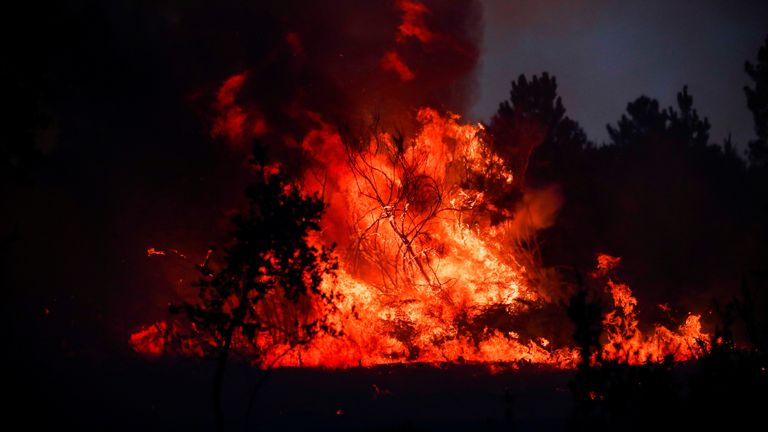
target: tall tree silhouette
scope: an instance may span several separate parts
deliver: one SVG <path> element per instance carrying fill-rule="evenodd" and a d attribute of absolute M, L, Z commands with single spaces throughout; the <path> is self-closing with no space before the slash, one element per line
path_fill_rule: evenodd
<path fill-rule="evenodd" d="M 661 109 L 657 100 L 642 96 L 627 105 L 627 115 L 622 115 L 616 127 L 608 125 L 607 129 L 612 143 L 621 147 L 643 145 L 670 145 L 704 147 L 709 143 L 709 133 L 710 125 L 708 119 L 700 117 L 697 111 L 693 107 L 693 98 L 688 92 L 686 85 L 677 95 L 677 109 L 670 107 L 666 109 Z"/>
<path fill-rule="evenodd" d="M 522 74 L 513 82 L 509 100 L 501 103 L 489 126 L 492 144 L 495 150 L 507 160 L 510 167 L 519 178 L 537 183 L 551 181 L 561 171 L 563 161 L 591 145 L 579 125 L 565 115 L 566 111 L 560 98 L 557 94 L 557 79 L 545 72 L 540 77 L 535 75 L 529 80 Z"/>
<path fill-rule="evenodd" d="M 759 166 L 768 166 L 768 38 L 767 36 L 765 42 L 759 50 L 756 64 L 746 62 L 745 67 L 745 71 L 754 83 L 754 87 L 745 86 L 744 90 L 746 94 L 748 107 L 753 115 L 755 130 L 757 137 L 749 143 L 749 159 L 752 164 Z"/>
<path fill-rule="evenodd" d="M 737 283 L 733 269 L 741 269 L 745 243 L 744 216 L 747 212 L 744 163 L 725 147 L 710 142 L 710 122 L 698 114 L 688 87 L 677 93 L 676 105 L 662 109 L 656 100 L 643 96 L 628 104 L 627 111 L 616 124 L 606 127 L 612 144 L 601 149 L 603 187 L 598 190 L 611 204 L 606 227 L 600 247 L 631 258 L 625 270 L 635 276 L 638 283 L 676 288 L 670 292 L 680 300 L 695 295 L 694 291 Z M 660 300 L 659 295 L 649 289 L 650 301 Z M 692 273 L 691 268 L 709 270 Z M 729 266 L 729 272 L 715 270 Z"/>
<path fill-rule="evenodd" d="M 584 223 L 591 215 L 600 213 L 592 210 L 600 205 L 595 200 L 593 181 L 596 177 L 591 173 L 596 162 L 594 158 L 595 148 L 579 125 L 566 115 L 566 108 L 557 93 L 557 79 L 545 72 L 529 79 L 522 74 L 512 84 L 509 99 L 501 103 L 488 128 L 491 145 L 505 159 L 516 176 L 518 195 L 513 195 L 505 202 L 496 202 L 499 207 L 510 206 L 509 202 L 519 198 L 521 191 L 527 187 L 558 186 L 565 200 L 556 224 L 543 232 L 540 237 L 545 264 L 590 265 L 594 252 L 589 241 L 583 240 L 596 237 L 588 233 L 594 228 Z M 582 257 L 576 257 L 583 251 Z"/>
<path fill-rule="evenodd" d="M 233 239 L 219 264 L 208 260 L 199 267 L 199 298 L 197 302 L 183 304 L 181 308 L 195 329 L 194 337 L 205 353 L 216 360 L 213 399 L 218 428 L 223 429 L 221 397 L 224 374 L 228 360 L 233 353 L 247 352 L 249 361 L 259 361 L 266 343 L 290 348 L 307 343 L 320 332 L 335 333 L 335 328 L 328 323 L 328 308 L 333 308 L 334 294 L 321 291 L 322 278 L 334 274 L 338 265 L 331 248 L 314 245 L 310 237 L 321 229 L 319 223 L 325 205 L 318 196 L 307 196 L 277 168 L 266 164 L 261 149 L 257 144 L 251 163 L 257 180 L 247 188 L 248 207 L 233 218 Z"/>
<path fill-rule="evenodd" d="M 677 95 L 675 107 L 663 108 L 656 99 L 642 96 L 631 102 L 617 123 L 608 126 L 609 144 L 597 147 L 590 143 L 577 123 L 567 117 L 554 79 L 546 74 L 529 80 L 521 76 L 513 85 L 510 100 L 502 104 L 489 128 L 495 148 L 524 173 L 527 186 L 558 184 L 565 199 L 555 224 L 538 235 L 545 265 L 589 267 L 595 253 L 608 251 L 629 257 L 626 272 L 634 282 L 654 286 L 675 287 L 679 300 L 688 297 L 696 286 L 706 289 L 724 285 L 725 279 L 736 277 L 743 264 L 742 257 L 751 252 L 742 245 L 750 243 L 743 218 L 749 214 L 744 162 L 727 142 L 722 146 L 710 143 L 710 122 L 695 110 L 694 99 L 685 86 Z M 648 301 L 661 300 L 661 291 L 644 290 Z M 692 274 L 688 268 L 704 268 L 709 270 Z M 515 162 L 526 155 L 527 161 Z"/>

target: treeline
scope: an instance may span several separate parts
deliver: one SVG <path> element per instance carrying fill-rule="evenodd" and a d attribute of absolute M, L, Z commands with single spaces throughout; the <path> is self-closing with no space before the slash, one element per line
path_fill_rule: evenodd
<path fill-rule="evenodd" d="M 677 95 L 677 105 L 664 108 L 655 100 L 644 95 L 629 103 L 617 123 L 608 125 L 609 142 L 599 145 L 589 140 L 579 125 L 569 117 L 557 92 L 556 79 L 546 73 L 529 79 L 522 75 L 513 83 L 509 101 L 503 102 L 488 128 L 494 146 L 524 178 L 519 189 L 559 184 L 565 200 L 556 224 L 541 234 L 539 240 L 545 265 L 568 269 L 577 275 L 591 268 L 598 251 L 622 256 L 622 273 L 645 305 L 667 302 L 674 308 L 645 308 L 651 322 L 665 322 L 684 310 L 707 308 L 714 329 L 710 341 L 700 341 L 701 357 L 690 364 L 650 363 L 632 366 L 600 355 L 602 320 L 599 289 L 577 281 L 578 288 L 566 310 L 574 325 L 573 339 L 582 349 L 582 361 L 570 386 L 574 399 L 573 430 L 587 430 L 699 428 L 744 428 L 764 423 L 768 391 L 768 212 L 768 37 L 755 62 L 744 65 L 752 84 L 745 87 L 746 103 L 754 118 L 755 138 L 748 143 L 712 142 L 709 121 L 696 112 L 693 97 L 685 86 Z"/>
<path fill-rule="evenodd" d="M 528 78 L 521 76 L 513 82 L 509 100 L 501 104 L 488 129 L 493 145 L 509 162 L 515 172 L 524 174 L 523 189 L 558 184 L 565 199 L 556 223 L 538 237 L 545 265 L 587 270 L 593 266 L 596 252 L 622 257 L 623 275 L 630 285 L 637 288 L 641 303 L 654 305 L 668 302 L 677 312 L 710 306 L 712 299 L 727 297 L 739 287 L 744 278 L 751 284 L 764 283 L 768 267 L 768 159 L 768 43 L 759 52 L 757 62 L 744 66 L 752 84 L 745 88 L 747 107 L 753 112 L 756 136 L 750 143 L 714 142 L 710 135 L 710 123 L 694 108 L 694 98 L 685 87 L 677 94 L 677 105 L 664 108 L 653 98 L 642 96 L 631 102 L 616 123 L 607 125 L 609 142 L 597 144 L 590 140 L 577 122 L 569 118 L 557 90 L 557 80 L 546 73 Z M 664 313 L 657 308 L 645 308 L 650 322 L 664 320 Z"/>

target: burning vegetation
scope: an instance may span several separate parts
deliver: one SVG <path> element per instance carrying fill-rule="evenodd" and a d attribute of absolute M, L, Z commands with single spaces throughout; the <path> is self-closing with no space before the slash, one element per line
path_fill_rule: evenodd
<path fill-rule="evenodd" d="M 544 266 L 538 245 L 539 233 L 553 224 L 563 203 L 560 184 L 529 181 L 528 170 L 534 150 L 558 139 L 586 144 L 577 124 L 565 117 L 559 97 L 555 102 L 555 82 L 547 76 L 514 82 L 512 105 L 505 102 L 490 126 L 467 123 L 451 110 L 460 109 L 466 92 L 461 85 L 477 56 L 472 37 L 474 3 L 434 9 L 429 3 L 398 0 L 389 32 L 367 32 L 370 52 L 351 51 L 356 69 L 318 56 L 330 49 L 309 35 L 289 28 L 273 57 L 285 62 L 298 82 L 314 83 L 314 94 L 304 88 L 292 89 L 285 100 L 270 100 L 264 86 L 270 72 L 240 72 L 225 79 L 212 94 L 210 137 L 241 150 L 258 140 L 250 165 L 256 180 L 248 191 L 248 206 L 235 217 L 232 238 L 224 251 L 211 251 L 196 268 L 200 279 L 182 304 L 171 307 L 179 314 L 136 331 L 129 341 L 135 350 L 147 355 L 176 354 L 227 358 L 232 351 L 260 367 L 313 366 L 336 368 L 410 362 L 503 364 L 513 366 L 523 362 L 573 369 L 581 356 L 573 342 L 565 304 L 582 287 L 567 281 L 561 270 Z M 700 314 L 689 314 L 672 327 L 639 323 L 639 306 L 629 287 L 616 278 L 619 259 L 600 254 L 596 270 L 587 277 L 595 301 L 603 304 L 601 345 L 588 361 L 612 359 L 631 364 L 692 359 L 707 347 L 709 336 L 701 330 Z M 553 105 L 540 106 L 530 89 L 537 86 L 549 90 Z M 148 256 L 186 258 L 181 252 L 150 245 Z M 344 101 L 341 106 L 322 96 L 327 91 Z M 341 40 L 331 50 L 343 48 Z"/>
<path fill-rule="evenodd" d="M 147 244 L 151 259 L 180 259 L 196 269 L 198 281 L 182 290 L 168 317 L 131 334 L 130 347 L 145 356 L 190 356 L 216 359 L 214 402 L 219 428 L 223 426 L 222 387 L 227 360 L 235 356 L 262 370 L 284 367 L 352 368 L 399 364 L 471 364 L 494 372 L 526 365 L 575 370 L 571 384 L 577 424 L 606 425 L 631 413 L 636 402 L 659 409 L 658 394 L 672 394 L 672 365 L 693 360 L 707 371 L 709 362 L 745 361 L 747 375 L 764 376 L 759 353 L 737 350 L 728 322 L 719 328 L 702 322 L 703 309 L 672 299 L 642 304 L 622 276 L 622 258 L 604 252 L 600 223 L 615 206 L 629 214 L 627 228 L 655 221 L 653 207 L 647 219 L 634 217 L 643 209 L 629 194 L 639 189 L 688 188 L 691 184 L 628 172 L 625 161 L 643 157 L 634 167 L 650 167 L 657 152 L 671 152 L 673 159 L 689 151 L 705 169 L 714 159 L 738 172 L 741 165 L 728 142 L 722 149 L 709 144 L 709 123 L 696 112 L 686 87 L 677 95 L 677 108 L 660 109 L 657 102 L 643 96 L 630 104 L 616 127 L 607 127 L 615 146 L 598 148 L 566 114 L 554 78 L 547 74 L 514 80 L 509 101 L 503 102 L 489 124 L 467 122 L 460 117 L 472 87 L 468 77 L 477 59 L 473 17 L 478 4 L 468 1 L 452 7 L 425 2 L 398 0 L 382 15 L 387 25 L 370 31 L 340 25 L 340 34 L 326 39 L 303 27 L 302 15 L 286 26 L 264 64 L 219 78 L 219 85 L 196 93 L 196 101 L 204 101 L 210 138 L 243 157 L 249 147 L 247 203 L 234 213 L 229 238 L 195 264 L 179 250 Z M 558 266 L 543 257 L 542 244 L 560 230 L 559 254 L 580 255 L 573 266 Z M 568 230 L 585 229 L 574 237 L 588 240 L 568 243 Z M 349 13 L 365 20 L 371 12 L 351 7 Z M 350 39 L 360 39 L 364 50 L 346 45 Z M 687 169 L 696 174 L 702 168 L 692 163 Z M 589 202 L 573 204 L 573 197 L 585 198 Z M 585 268 L 585 250 L 592 264 Z"/>
<path fill-rule="evenodd" d="M 11 411 L 24 422 L 45 423 L 43 429 L 199 429 L 216 420 L 219 430 L 240 429 L 240 409 L 263 430 L 444 429 L 498 429 L 563 427 L 570 413 L 576 430 L 660 428 L 710 428 L 714 417 L 742 429 L 761 423 L 768 392 L 768 301 L 768 42 L 744 69 L 750 80 L 745 92 L 757 133 L 751 142 L 715 142 L 685 86 L 669 108 L 648 96 L 637 97 L 608 127 L 607 142 L 598 146 L 566 112 L 554 75 L 544 73 L 514 78 L 509 96 L 485 123 L 471 116 L 481 45 L 480 0 L 358 0 L 265 2 L 229 0 L 191 7 L 182 1 L 122 2 L 62 2 L 50 7 L 27 6 L 30 20 L 10 20 L 34 47 L 12 46 L 21 55 L 10 94 L 14 129 L 2 143 L 3 233 L 13 359 Z M 198 390 L 207 388 L 213 376 L 213 420 Z M 543 4 L 546 18 L 567 15 L 569 9 Z M 584 41 L 608 47 L 591 33 Z M 739 30 L 728 41 L 746 40 Z"/>
<path fill-rule="evenodd" d="M 238 235 L 220 264 L 215 254 L 201 264 L 200 300 L 185 304 L 186 318 L 158 323 L 135 333 L 130 340 L 135 350 L 154 356 L 168 351 L 188 355 L 204 355 L 232 345 L 232 349 L 262 367 L 295 366 L 349 367 L 408 362 L 472 362 L 513 365 L 524 362 L 574 368 L 580 352 L 568 343 L 569 328 L 562 303 L 572 293 L 553 270 L 544 268 L 535 246 L 537 232 L 554 222 L 561 199 L 557 188 L 530 189 L 487 144 L 488 134 L 482 124 L 464 124 L 457 115 L 423 107 L 416 112 L 417 129 L 412 136 L 386 131 L 375 120 L 365 135 L 345 136 L 315 112 L 305 114 L 315 125 L 300 143 L 308 166 L 296 180 L 281 176 L 282 166 L 254 160 L 252 164 L 262 186 L 278 187 L 273 193 L 250 198 L 259 213 L 283 209 L 279 220 L 306 220 L 301 205 L 314 202 L 316 220 L 303 235 L 289 241 L 284 226 L 264 227 L 268 220 L 238 216 L 234 222 L 240 231 L 245 217 L 259 233 L 257 237 L 245 239 Z M 601 254 L 591 282 L 601 284 L 610 310 L 603 319 L 602 357 L 637 364 L 671 357 L 678 362 L 695 357 L 708 344 L 708 335 L 702 332 L 699 315 L 690 315 L 675 330 L 659 325 L 644 335 L 638 320 L 637 303 L 629 287 L 612 277 L 620 259 Z M 273 246 L 284 241 L 283 247 L 319 252 L 325 244 L 337 244 L 338 265 L 308 276 L 287 261 L 275 267 L 313 282 L 310 290 L 295 292 L 296 282 L 283 282 L 267 275 L 264 262 L 275 266 Z M 230 138 L 242 137 L 247 124 L 239 109 L 228 108 L 216 122 L 214 131 Z M 276 239 L 236 259 L 243 270 L 225 277 L 234 251 L 264 240 L 258 236 Z M 231 86 L 240 84 L 240 75 L 226 80 L 218 94 L 231 102 Z M 230 277 L 228 288 L 210 292 L 211 280 Z M 322 252 L 324 266 L 331 261 L 330 252 Z M 223 327 L 211 329 L 211 321 L 218 319 Z M 167 255 L 151 247 L 147 255 Z"/>

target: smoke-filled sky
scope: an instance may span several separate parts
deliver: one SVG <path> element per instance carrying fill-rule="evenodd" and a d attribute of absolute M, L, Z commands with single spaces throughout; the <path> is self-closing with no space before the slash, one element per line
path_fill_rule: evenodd
<path fill-rule="evenodd" d="M 472 112 L 477 119 L 487 119 L 496 109 L 500 100 L 508 93 L 511 79 L 522 73 L 529 75 L 547 71 L 557 76 L 560 94 L 570 115 L 582 125 L 591 139 L 600 142 L 607 140 L 606 124 L 616 122 L 628 102 L 643 94 L 659 99 L 663 106 L 671 105 L 682 86 L 687 84 L 695 105 L 712 122 L 712 139 L 718 142 L 730 132 L 736 144 L 741 147 L 753 136 L 752 121 L 742 89 L 748 79 L 742 68 L 746 60 L 753 61 L 768 31 L 768 2 L 747 0 L 722 1 L 718 0 L 677 1 L 662 0 L 628 1 L 583 0 L 579 1 L 558 0 L 542 1 L 483 0 L 484 42 L 478 73 L 479 93 Z"/>

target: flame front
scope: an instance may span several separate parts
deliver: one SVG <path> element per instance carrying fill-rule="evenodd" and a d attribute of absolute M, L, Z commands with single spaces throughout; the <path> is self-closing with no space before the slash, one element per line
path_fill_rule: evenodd
<path fill-rule="evenodd" d="M 538 308 L 558 303 L 552 293 L 551 272 L 544 268 L 530 244 L 538 230 L 553 223 L 560 200 L 556 189 L 526 190 L 511 208 L 500 205 L 499 197 L 520 190 L 519 181 L 486 143 L 482 124 L 462 124 L 458 115 L 444 115 L 425 107 L 417 112 L 418 130 L 411 138 L 383 131 L 374 122 L 368 135 L 357 139 L 342 136 L 316 113 L 304 114 L 317 126 L 305 136 L 301 146 L 312 164 L 300 180 L 305 191 L 322 195 L 328 206 L 318 242 L 340 244 L 340 269 L 336 278 L 324 280 L 324 290 L 342 294 L 330 320 L 344 331 L 342 336 L 321 335 L 308 344 L 293 348 L 260 339 L 266 354 L 258 356 L 261 367 L 296 366 L 350 367 L 406 362 L 471 362 L 516 364 L 526 362 L 572 368 L 579 359 L 578 350 L 567 344 L 552 344 L 553 335 L 538 329 L 523 335 L 515 329 L 530 327 L 526 321 Z M 659 361 L 670 354 L 676 360 L 692 359 L 707 338 L 696 315 L 690 315 L 676 332 L 658 325 L 649 337 L 639 330 L 637 302 L 628 286 L 608 278 L 605 287 L 613 307 L 604 317 L 603 358 L 635 363 Z M 164 323 L 140 330 L 130 339 L 135 350 L 158 356 L 171 330 Z M 620 260 L 604 254 L 598 258 L 596 276 L 607 277 Z M 549 329 L 569 328 L 554 321 Z M 187 342 L 186 352 L 200 352 Z M 151 248 L 151 255 L 163 253 Z"/>

